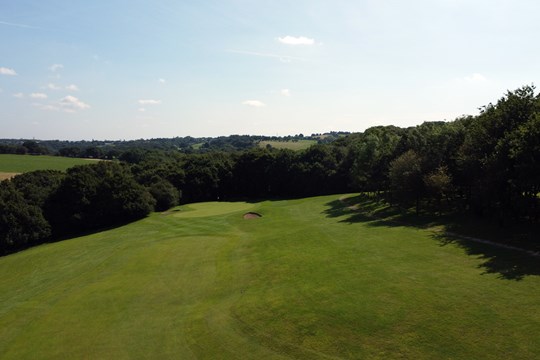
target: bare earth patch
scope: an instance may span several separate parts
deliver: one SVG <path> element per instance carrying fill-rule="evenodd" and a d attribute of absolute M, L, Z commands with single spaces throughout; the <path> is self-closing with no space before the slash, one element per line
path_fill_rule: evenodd
<path fill-rule="evenodd" d="M 4 172 L 0 172 L 0 181 L 8 179 L 10 179 L 15 176 L 19 174 L 20 173 L 12 173 Z"/>
<path fill-rule="evenodd" d="M 252 212 L 248 212 L 243 215 L 243 218 L 247 220 L 249 219 L 253 219 L 262 217 L 262 215 L 258 213 Z"/>

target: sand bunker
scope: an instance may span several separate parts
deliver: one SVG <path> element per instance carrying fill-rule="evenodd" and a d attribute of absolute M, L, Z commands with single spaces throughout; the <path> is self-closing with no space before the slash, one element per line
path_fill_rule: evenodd
<path fill-rule="evenodd" d="M 252 212 L 247 212 L 249 213 L 245 213 L 243 216 L 244 219 L 253 219 L 262 217 L 262 215 L 258 213 Z"/>

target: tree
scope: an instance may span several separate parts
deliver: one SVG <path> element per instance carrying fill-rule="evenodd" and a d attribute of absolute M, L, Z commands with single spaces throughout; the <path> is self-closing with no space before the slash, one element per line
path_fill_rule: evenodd
<path fill-rule="evenodd" d="M 436 199 L 439 214 L 441 214 L 442 208 L 442 199 L 444 195 L 448 198 L 452 185 L 452 181 L 451 177 L 448 173 L 448 169 L 444 166 L 440 166 L 439 168 L 429 174 L 424 176 L 424 182 L 426 186 L 428 193 Z"/>
<path fill-rule="evenodd" d="M 405 203 L 412 198 L 415 199 L 416 205 L 416 213 L 419 214 L 419 204 L 421 193 L 423 189 L 421 162 L 421 158 L 412 150 L 408 150 L 390 163 L 389 176 L 392 189 L 397 196 L 398 201 Z"/>
<path fill-rule="evenodd" d="M 158 179 L 149 186 L 148 185 L 148 190 L 155 200 L 156 201 L 155 210 L 158 211 L 163 211 L 168 209 L 174 206 L 178 205 L 180 198 L 180 192 L 168 181 L 164 179 Z"/>
<path fill-rule="evenodd" d="M 26 151 L 30 154 L 38 155 L 39 154 L 48 154 L 48 149 L 42 146 L 35 141 L 31 140 L 30 140 L 23 142 L 22 146 L 28 150 Z"/>
<path fill-rule="evenodd" d="M 114 162 L 99 162 L 91 165 L 76 166 L 68 170 L 67 174 L 58 188 L 51 196 L 45 206 L 45 213 L 53 228 L 53 232 L 58 235 L 77 233 L 83 231 L 93 230 L 103 227 L 110 226 L 142 218 L 152 211 L 155 201 L 145 188 L 136 182 L 128 167 Z"/>
<path fill-rule="evenodd" d="M 44 218 L 41 211 L 37 206 L 28 204 L 23 197 L 15 188 L 10 181 L 4 181 L 0 183 L 0 252 L 7 252 L 20 249 L 46 240 L 50 235 L 50 226 Z"/>
<path fill-rule="evenodd" d="M 62 180 L 65 176 L 64 172 L 53 170 L 39 170 L 21 174 L 16 176 L 11 180 L 15 188 L 19 191 L 26 201 L 28 203 L 42 208 L 49 197 L 60 185 Z"/>

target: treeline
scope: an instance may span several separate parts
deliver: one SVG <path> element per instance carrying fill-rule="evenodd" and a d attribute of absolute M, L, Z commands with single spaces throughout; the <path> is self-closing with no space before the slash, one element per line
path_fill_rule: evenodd
<path fill-rule="evenodd" d="M 475 216 L 491 219 L 499 226 L 518 221 L 538 222 L 540 218 L 540 99 L 531 85 L 507 93 L 495 104 L 484 106 L 478 116 L 466 116 L 451 122 L 430 122 L 414 127 L 379 126 L 338 139 L 329 144 L 317 144 L 304 151 L 255 147 L 240 151 L 214 151 L 203 153 L 185 153 L 169 150 L 130 149 L 120 156 L 121 162 L 111 161 L 71 168 L 65 173 L 45 171 L 22 174 L 0 185 L 0 239 L 2 252 L 12 251 L 46 241 L 119 224 L 143 217 L 153 210 L 164 210 L 177 204 L 181 198 L 183 202 L 311 196 L 347 192 L 369 192 L 398 206 L 429 212 L 468 212 Z"/>
<path fill-rule="evenodd" d="M 0 139 L 0 154 L 22 154 L 45 155 L 54 155 L 68 157 L 100 159 L 112 160 L 117 159 L 121 160 L 125 153 L 135 151 L 172 151 L 186 153 L 205 153 L 217 151 L 224 151 L 228 152 L 244 150 L 257 147 L 261 141 L 284 141 L 315 140 L 319 143 L 329 143 L 349 133 L 342 132 L 331 132 L 323 134 L 314 134 L 307 136 L 300 134 L 282 137 L 274 136 L 246 135 L 232 135 L 228 136 L 195 138 L 189 136 L 185 137 L 146 139 L 123 141 L 100 141 L 96 140 L 88 141 L 37 140 Z"/>

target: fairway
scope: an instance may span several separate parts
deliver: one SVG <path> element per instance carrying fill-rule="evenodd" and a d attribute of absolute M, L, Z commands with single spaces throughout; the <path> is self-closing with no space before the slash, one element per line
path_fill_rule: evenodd
<path fill-rule="evenodd" d="M 0 258 L 0 359 L 127 359 L 131 358 L 184 359 L 534 359 L 540 352 L 540 276 L 533 266 L 518 279 L 510 280 L 491 263 L 503 259 L 519 266 L 531 260 L 520 253 L 510 253 L 509 257 L 501 250 L 476 243 L 476 256 L 457 244 L 445 244 L 428 230 L 360 218 L 340 202 L 340 194 L 299 200 L 266 201 L 257 203 L 202 203 L 186 205 L 113 230 L 41 246 Z M 264 216 L 247 222 L 242 216 L 250 210 Z"/>
<path fill-rule="evenodd" d="M 50 156 L 22 155 L 0 154 L 0 175 L 10 173 L 11 175 L 21 173 L 38 170 L 65 170 L 76 165 L 90 164 L 94 160 L 88 159 L 73 158 Z"/>

